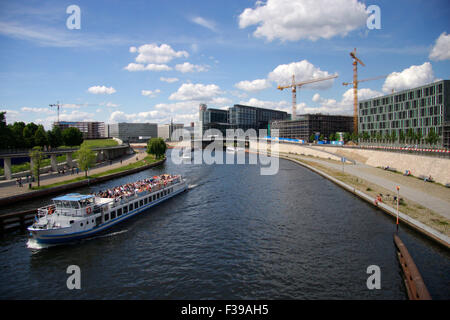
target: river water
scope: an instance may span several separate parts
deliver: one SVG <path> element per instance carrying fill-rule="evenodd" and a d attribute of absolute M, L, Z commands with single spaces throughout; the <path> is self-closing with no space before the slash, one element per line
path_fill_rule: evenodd
<path fill-rule="evenodd" d="M 37 250 L 27 249 L 27 235 L 24 231 L 6 235 L 0 240 L 0 299 L 407 299 L 392 237 L 395 230 L 395 222 L 385 214 L 318 175 L 292 162 L 280 159 L 278 174 L 265 176 L 260 175 L 260 165 L 222 165 L 190 164 L 176 165 L 171 161 L 169 149 L 169 158 L 164 165 L 88 188 L 76 190 L 81 193 L 92 192 L 162 173 L 182 174 L 188 180 L 189 190 L 119 225 L 105 234 L 73 244 Z M 417 233 L 401 226 L 399 235 L 407 247 L 421 273 L 433 299 L 450 299 L 450 253 Z M 81 290 L 68 290 L 66 269 L 69 265 L 78 265 L 81 270 Z M 366 284 L 368 277 L 367 268 L 372 265 L 379 266 L 381 273 L 381 289 L 369 290 Z M 13 207 L 16 211 L 45 203 L 48 199 L 41 199 Z"/>

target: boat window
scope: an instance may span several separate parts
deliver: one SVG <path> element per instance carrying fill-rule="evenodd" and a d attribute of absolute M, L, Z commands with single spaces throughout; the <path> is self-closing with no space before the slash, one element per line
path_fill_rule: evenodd
<path fill-rule="evenodd" d="M 70 224 L 73 224 L 74 222 L 74 220 L 70 220 Z"/>
<path fill-rule="evenodd" d="M 81 228 L 83 225 L 83 223 L 80 223 Z"/>
<path fill-rule="evenodd" d="M 112 211 L 111 214 L 111 219 L 114 219 L 116 216 L 116 211 Z"/>
<path fill-rule="evenodd" d="M 156 195 L 153 195 L 153 201 L 157 200 L 156 199 Z"/>
<path fill-rule="evenodd" d="M 138 208 L 138 204 L 137 200 L 134 204 L 134 208 L 137 209 Z"/>
<path fill-rule="evenodd" d="M 128 206 L 124 206 L 123 208 L 123 212 L 125 215 L 128 211 Z"/>
<path fill-rule="evenodd" d="M 119 208 L 117 211 L 117 216 L 121 216 L 122 214 L 122 208 Z"/>
<path fill-rule="evenodd" d="M 79 206 L 77 201 L 70 201 L 71 207 L 75 209 L 79 209 Z"/>
<path fill-rule="evenodd" d="M 105 222 L 109 220 L 109 214 L 105 214 L 104 216 L 104 220 Z"/>
<path fill-rule="evenodd" d="M 148 198 L 146 198 L 148 197 L 144 198 L 144 204 L 146 205 L 148 202 Z"/>
<path fill-rule="evenodd" d="M 157 199 L 161 198 L 160 197 L 160 193 L 158 191 L 157 195 Z"/>
<path fill-rule="evenodd" d="M 139 206 L 143 206 L 143 200 L 140 200 L 139 202 Z"/>
<path fill-rule="evenodd" d="M 86 225 L 90 224 L 89 223 L 89 221 L 86 221 Z"/>
<path fill-rule="evenodd" d="M 129 208 L 130 213 L 133 209 L 133 204 L 130 204 L 129 207 Z"/>

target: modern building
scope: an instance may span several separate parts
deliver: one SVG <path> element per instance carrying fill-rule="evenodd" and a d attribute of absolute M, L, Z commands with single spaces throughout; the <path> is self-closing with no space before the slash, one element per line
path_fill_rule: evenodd
<path fill-rule="evenodd" d="M 105 130 L 105 126 L 104 122 L 67 122 L 62 121 L 58 122 L 54 122 L 53 126 L 58 126 L 62 130 L 72 127 L 78 128 L 83 134 L 83 139 L 94 139 L 105 138 L 106 136 Z"/>
<path fill-rule="evenodd" d="M 442 80 L 433 83 L 411 89 L 393 93 L 383 96 L 361 101 L 359 103 L 359 119 L 358 128 L 360 133 L 366 133 L 372 136 L 380 133 L 383 137 L 387 134 L 391 135 L 394 131 L 397 139 L 402 131 L 404 135 L 411 129 L 417 134 L 421 134 L 423 138 L 427 137 L 431 129 L 440 136 L 439 141 L 437 145 L 441 147 L 450 148 L 450 80 Z"/>
<path fill-rule="evenodd" d="M 172 123 L 168 124 L 158 125 L 158 136 L 166 141 L 172 141 L 172 134 L 175 130 L 184 128 L 184 124 L 177 124 Z"/>
<path fill-rule="evenodd" d="M 233 128 L 229 122 L 229 111 L 227 110 L 211 108 L 207 108 L 207 104 L 200 104 L 199 109 L 199 125 L 202 130 L 201 135 L 206 131 L 210 129 L 216 129 L 221 131 L 222 135 L 226 137 L 226 130 Z"/>
<path fill-rule="evenodd" d="M 304 114 L 302 115 L 297 115 L 296 120 L 292 120 L 272 121 L 270 124 L 270 129 L 271 133 L 274 129 L 278 129 L 278 136 L 282 138 L 298 139 L 308 141 L 311 135 L 323 135 L 326 139 L 332 134 L 339 132 L 353 132 L 353 116 L 337 115 L 311 114 Z"/>
<path fill-rule="evenodd" d="M 283 111 L 260 108 L 252 106 L 241 105 L 237 104 L 227 110 L 208 108 L 205 104 L 201 104 L 199 110 L 199 124 L 203 131 L 202 132 L 212 128 L 220 130 L 225 137 L 226 135 L 226 129 L 241 129 L 246 132 L 249 129 L 254 129 L 259 135 L 259 129 L 268 129 L 269 122 L 273 120 L 283 120 L 288 119 L 288 113 Z"/>
<path fill-rule="evenodd" d="M 135 143 L 138 142 L 146 142 L 150 139 L 158 136 L 158 125 L 153 123 L 119 123 L 115 124 L 107 124 L 107 136 L 117 138 L 125 142 Z"/>
<path fill-rule="evenodd" d="M 259 134 L 259 129 L 266 129 L 267 131 L 270 122 L 276 120 L 288 120 L 288 113 L 283 111 L 261 108 L 236 104 L 231 108 L 229 110 L 229 122 L 233 127 L 235 129 L 241 129 L 245 131 L 249 129 L 255 129 Z"/>

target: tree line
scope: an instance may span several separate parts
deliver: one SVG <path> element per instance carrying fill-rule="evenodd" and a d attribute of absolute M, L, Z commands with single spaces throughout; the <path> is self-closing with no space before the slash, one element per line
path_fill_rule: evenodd
<path fill-rule="evenodd" d="M 5 117 L 5 112 L 0 112 L 0 136 L 2 137 L 0 140 L 0 149 L 19 149 L 26 148 L 31 149 L 35 146 L 56 148 L 60 146 L 79 146 L 83 141 L 83 133 L 77 128 L 73 128 L 73 127 L 62 130 L 59 126 L 54 126 L 52 130 L 46 131 L 42 125 L 38 125 L 32 122 L 27 124 L 23 122 L 15 122 L 12 124 L 6 124 Z"/>
<path fill-rule="evenodd" d="M 404 131 L 400 129 L 398 137 L 395 130 L 390 135 L 389 133 L 383 134 L 374 131 L 370 134 L 367 132 L 356 134 L 347 132 L 343 133 L 343 139 L 345 143 L 350 141 L 357 142 L 368 142 L 391 143 L 415 143 L 420 144 L 424 142 L 431 145 L 434 145 L 439 142 L 440 138 L 439 134 L 435 132 L 434 128 L 430 128 L 429 133 L 425 136 L 420 132 L 415 132 L 411 128 Z M 326 137 L 322 134 L 320 135 L 318 140 L 321 141 L 325 140 L 334 141 L 339 140 L 339 133 L 333 133 Z M 314 142 L 316 139 L 317 141 L 316 137 L 313 133 L 310 137 L 310 142 Z"/>

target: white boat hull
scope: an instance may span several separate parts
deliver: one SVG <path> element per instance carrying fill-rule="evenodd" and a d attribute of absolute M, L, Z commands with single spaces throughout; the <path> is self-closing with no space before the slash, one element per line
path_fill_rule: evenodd
<path fill-rule="evenodd" d="M 128 202 L 120 204 L 113 208 L 114 209 L 105 213 L 109 213 L 113 211 L 116 212 L 117 209 L 122 208 L 136 202 L 139 203 L 143 199 L 147 197 L 148 199 L 161 192 L 172 188 L 173 192 L 160 197 L 153 201 L 149 201 L 145 204 L 127 212 L 122 214 L 122 215 L 101 223 L 89 228 L 85 225 L 83 230 L 79 230 L 79 224 L 78 229 L 74 226 L 50 229 L 37 229 L 32 227 L 28 228 L 33 239 L 40 244 L 60 244 L 93 236 L 106 230 L 138 214 L 187 190 L 187 184 L 183 179 L 182 181 L 169 187 L 154 192 L 150 192 L 135 198 Z M 99 217 L 99 215 L 92 215 L 92 221 Z"/>

